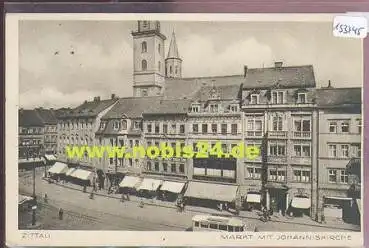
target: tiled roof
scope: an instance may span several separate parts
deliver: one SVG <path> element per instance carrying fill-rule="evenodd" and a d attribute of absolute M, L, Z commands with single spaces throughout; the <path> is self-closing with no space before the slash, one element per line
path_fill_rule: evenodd
<path fill-rule="evenodd" d="M 238 99 L 240 98 L 241 90 L 241 85 L 229 85 L 223 86 L 225 85 L 216 87 L 210 86 L 206 86 L 201 88 L 197 93 L 193 99 L 201 102 L 210 100 L 211 91 L 215 90 L 219 96 L 219 100 L 231 100 Z"/>
<path fill-rule="evenodd" d="M 19 121 L 19 126 L 24 127 L 30 127 L 34 126 L 39 127 L 44 126 L 43 120 L 42 120 L 40 116 L 36 111 L 37 110 L 28 110 L 20 109 L 19 112 L 19 116 L 18 123 Z"/>
<path fill-rule="evenodd" d="M 317 101 L 318 107 L 328 107 L 339 106 L 360 105 L 362 102 L 362 98 L 361 94 L 362 88 L 357 87 L 359 88 L 326 88 L 318 89 L 317 92 Z"/>
<path fill-rule="evenodd" d="M 313 66 L 309 65 L 304 66 L 295 66 L 276 68 L 275 67 L 269 68 L 251 68 L 247 69 L 246 76 L 242 75 L 219 76 L 209 77 L 178 78 L 172 79 L 166 79 L 165 84 L 165 99 L 177 99 L 192 98 L 202 87 L 213 86 L 241 85 L 242 83 L 244 89 L 269 88 L 278 83 L 278 87 L 283 88 L 295 88 L 314 87 L 316 86 Z"/>
<path fill-rule="evenodd" d="M 203 87 L 212 86 L 240 85 L 245 82 L 245 78 L 241 75 L 234 75 L 230 76 L 204 77 L 190 78 L 170 79 L 166 79 L 165 84 L 165 99 L 180 99 L 193 98 L 198 91 Z"/>
<path fill-rule="evenodd" d="M 116 101 L 119 99 L 109 99 L 107 100 L 103 100 L 95 101 L 85 102 L 81 105 L 69 111 L 64 112 L 60 117 L 92 117 L 96 116 L 101 112 L 110 106 Z"/>
<path fill-rule="evenodd" d="M 105 114 L 102 118 L 103 119 L 107 119 L 122 118 L 123 114 L 129 118 L 138 118 L 142 117 L 142 113 L 146 111 L 150 111 L 155 109 L 159 103 L 161 99 L 161 97 L 157 96 L 153 97 L 135 97 L 121 98 L 119 99 L 117 104 L 113 106 L 113 108 Z"/>
<path fill-rule="evenodd" d="M 36 110 L 39 115 L 45 124 L 57 125 L 57 120 L 55 111 L 51 109 L 49 109 L 37 108 Z"/>
<path fill-rule="evenodd" d="M 271 87 L 274 85 L 278 84 L 277 88 L 283 88 L 314 87 L 316 86 L 314 73 L 313 66 L 309 65 L 304 66 L 296 66 L 276 68 L 275 67 L 269 68 L 251 68 L 247 70 L 246 77 L 244 80 L 243 87 L 244 89 L 267 88 Z"/>
<path fill-rule="evenodd" d="M 191 100 L 189 99 L 179 99 L 175 100 L 174 99 L 170 100 L 160 100 L 156 106 L 155 108 L 151 109 L 145 110 L 143 114 L 186 114 L 188 111 L 190 106 Z"/>

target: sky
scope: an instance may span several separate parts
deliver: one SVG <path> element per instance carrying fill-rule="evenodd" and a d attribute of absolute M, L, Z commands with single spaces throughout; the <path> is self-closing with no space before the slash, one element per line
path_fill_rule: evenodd
<path fill-rule="evenodd" d="M 362 42 L 358 39 L 337 38 L 333 36 L 331 23 L 281 22 L 167 22 L 161 22 L 161 31 L 167 38 L 165 45 L 166 53 L 170 42 L 171 32 L 175 32 L 180 56 L 182 60 L 183 77 L 219 76 L 224 75 L 242 75 L 244 65 L 253 68 L 270 67 L 277 61 L 282 61 L 284 66 L 313 65 L 317 87 L 326 86 L 330 79 L 334 87 L 362 87 Z M 94 97 L 109 98 L 113 93 L 121 97 L 132 96 L 133 50 L 133 40 L 130 32 L 136 29 L 137 22 L 129 21 L 47 21 L 24 20 L 19 22 L 19 56 L 20 106 L 24 108 L 42 107 L 47 108 L 74 107 Z"/>

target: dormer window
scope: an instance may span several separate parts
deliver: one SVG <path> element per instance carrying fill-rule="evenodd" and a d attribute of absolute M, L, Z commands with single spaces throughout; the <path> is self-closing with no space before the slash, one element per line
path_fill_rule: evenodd
<path fill-rule="evenodd" d="M 272 104 L 283 104 L 285 102 L 284 95 L 285 95 L 283 91 L 276 91 L 272 92 Z"/>
<path fill-rule="evenodd" d="M 218 104 L 210 104 L 209 107 L 210 112 L 218 112 Z"/>
<path fill-rule="evenodd" d="M 123 120 L 122 123 L 122 129 L 125 130 L 127 129 L 127 120 Z"/>
<path fill-rule="evenodd" d="M 198 104 L 193 104 L 191 107 L 191 112 L 196 113 L 200 112 L 200 105 Z"/>
<path fill-rule="evenodd" d="M 118 121 L 114 121 L 113 126 L 114 130 L 119 130 L 120 128 L 120 122 Z"/>
<path fill-rule="evenodd" d="M 238 104 L 231 104 L 230 107 L 230 111 L 233 112 L 238 112 L 239 108 Z"/>
<path fill-rule="evenodd" d="M 248 103 L 253 104 L 258 104 L 259 102 L 259 95 L 257 94 L 251 94 L 250 97 L 250 102 Z"/>
<path fill-rule="evenodd" d="M 297 103 L 306 103 L 306 97 L 307 99 L 306 93 L 298 93 L 297 96 Z"/>
<path fill-rule="evenodd" d="M 134 121 L 134 129 L 140 129 L 140 121 Z"/>
<path fill-rule="evenodd" d="M 219 95 L 218 92 L 215 87 L 213 87 L 210 92 L 209 97 L 210 99 L 214 100 L 215 99 L 219 99 Z"/>
<path fill-rule="evenodd" d="M 100 124 L 100 128 L 101 130 L 105 129 L 106 123 L 107 122 L 101 122 Z"/>

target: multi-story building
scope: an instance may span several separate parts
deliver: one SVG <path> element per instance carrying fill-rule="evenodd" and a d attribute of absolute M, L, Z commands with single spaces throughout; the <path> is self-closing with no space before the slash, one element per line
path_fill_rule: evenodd
<path fill-rule="evenodd" d="M 19 165 L 22 169 L 28 166 L 42 165 L 43 161 L 42 157 L 44 153 L 44 124 L 41 118 L 35 110 L 31 110 L 19 109 L 19 127 L 18 150 L 18 159 Z"/>
<path fill-rule="evenodd" d="M 332 217 L 337 218 L 342 218 L 346 221 L 350 221 L 353 213 L 358 216 L 352 208 L 355 198 L 360 198 L 360 187 L 356 187 L 352 192 L 353 181 L 350 178 L 348 166 L 355 166 L 360 169 L 355 174 L 360 175 L 361 142 L 362 142 L 361 88 L 334 88 L 330 87 L 317 90 L 317 99 L 319 115 L 319 128 L 317 136 L 318 140 L 318 166 L 315 173 L 317 182 L 317 193 L 312 202 L 317 202 L 315 211 L 319 220 L 323 215 L 326 220 Z M 336 209 L 332 206 L 340 206 Z"/>
<path fill-rule="evenodd" d="M 105 115 L 116 103 L 118 99 L 113 93 L 111 99 L 101 100 L 100 97 L 95 97 L 93 101 L 86 101 L 81 105 L 73 109 L 65 110 L 58 114 L 58 127 L 57 157 L 59 161 L 69 164 L 71 166 L 76 166 L 83 167 L 88 170 L 95 171 L 97 166 L 100 164 L 99 158 L 93 158 L 89 157 L 87 151 L 81 157 L 75 156 L 70 159 L 66 153 L 66 146 L 91 146 L 98 145 L 95 136 L 96 131 L 99 130 L 101 117 Z M 97 173 L 102 181 L 102 173 L 98 171 Z"/>
<path fill-rule="evenodd" d="M 37 108 L 35 110 L 42 120 L 44 125 L 44 150 L 46 155 L 55 155 L 57 151 L 57 120 L 56 113 L 53 109 L 49 109 Z"/>

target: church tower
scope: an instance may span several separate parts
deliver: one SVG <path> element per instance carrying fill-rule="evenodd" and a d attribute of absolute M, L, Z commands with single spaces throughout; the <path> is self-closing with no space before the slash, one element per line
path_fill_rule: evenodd
<path fill-rule="evenodd" d="M 182 60 L 179 55 L 174 31 L 173 31 L 170 45 L 167 57 L 165 61 L 165 76 L 168 78 L 181 78 L 182 72 Z"/>
<path fill-rule="evenodd" d="M 134 67 L 133 80 L 133 93 L 135 97 L 152 96 L 160 95 L 163 93 L 165 80 L 164 42 L 166 38 L 160 31 L 160 21 L 137 21 L 137 30 L 132 32 L 133 40 Z"/>

